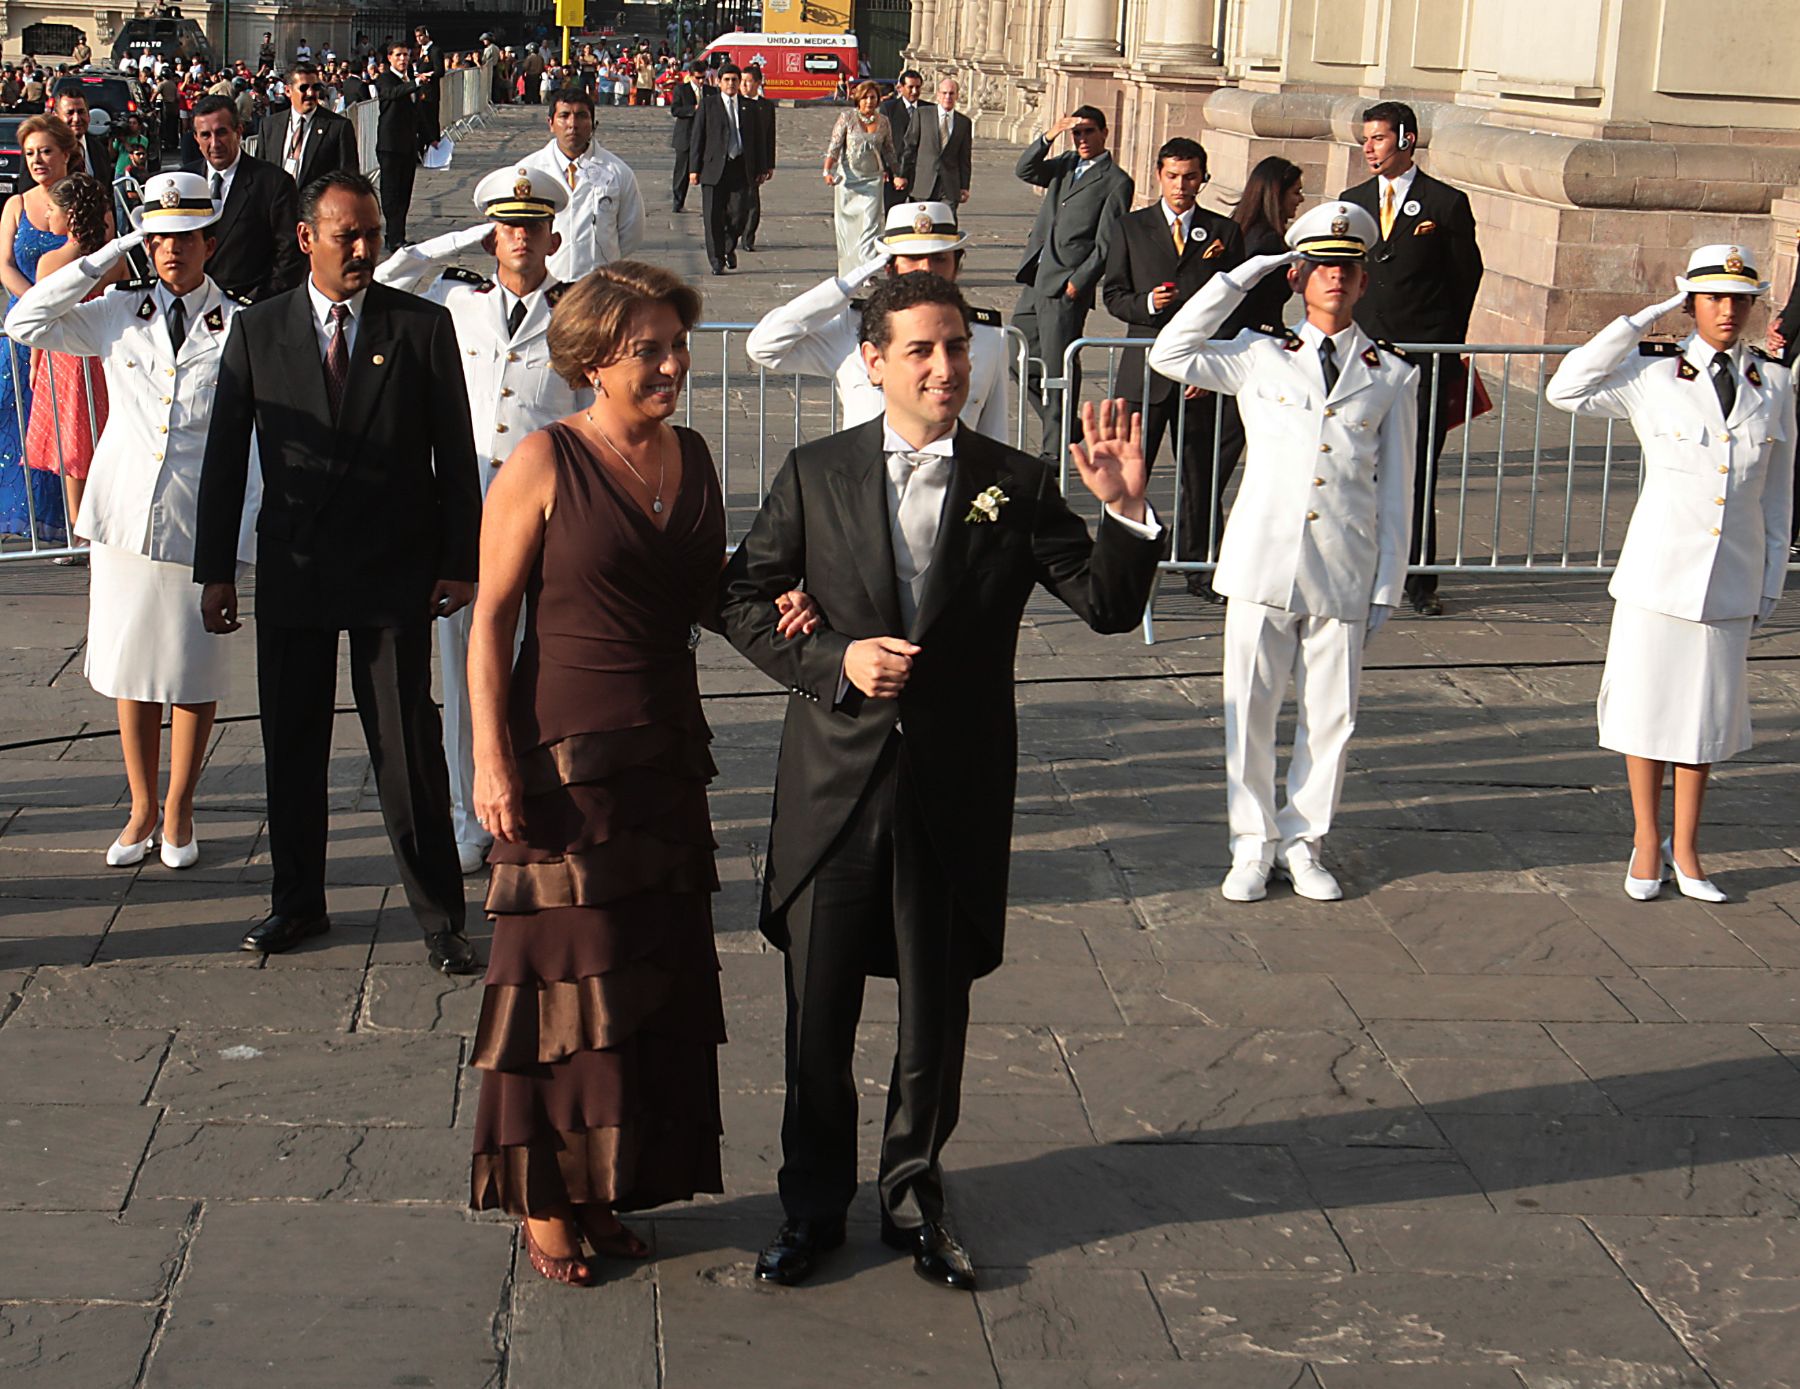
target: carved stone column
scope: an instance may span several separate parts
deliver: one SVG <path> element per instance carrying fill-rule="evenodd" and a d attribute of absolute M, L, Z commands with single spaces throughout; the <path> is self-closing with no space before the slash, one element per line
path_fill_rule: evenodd
<path fill-rule="evenodd" d="M 1196 67 L 1216 67 L 1220 62 L 1220 53 L 1214 42 L 1214 5 L 1200 0 L 1150 0 L 1142 40 L 1136 55 L 1143 68 L 1149 72 L 1190 70 Z"/>
<path fill-rule="evenodd" d="M 913 32 L 908 49 L 914 61 L 918 60 L 917 55 L 935 53 L 938 47 L 939 0 L 914 0 L 912 11 Z"/>
<path fill-rule="evenodd" d="M 1119 0 L 1064 0 L 1062 34 L 1058 57 L 1073 63 L 1109 63 L 1117 60 L 1120 54 L 1119 33 Z M 1171 0 L 1171 4 L 1179 4 L 1182 0 Z"/>
<path fill-rule="evenodd" d="M 1000 65 L 1006 63 L 1006 28 L 1009 11 L 1009 0 L 986 0 L 986 28 L 983 60 L 990 65 Z"/>

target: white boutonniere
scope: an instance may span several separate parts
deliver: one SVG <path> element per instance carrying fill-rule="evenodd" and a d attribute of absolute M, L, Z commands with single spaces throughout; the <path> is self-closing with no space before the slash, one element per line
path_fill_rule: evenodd
<path fill-rule="evenodd" d="M 999 519 L 1001 508 L 1010 500 L 998 486 L 990 486 L 974 498 L 969 512 L 965 517 L 965 523 L 975 524 L 993 522 Z"/>

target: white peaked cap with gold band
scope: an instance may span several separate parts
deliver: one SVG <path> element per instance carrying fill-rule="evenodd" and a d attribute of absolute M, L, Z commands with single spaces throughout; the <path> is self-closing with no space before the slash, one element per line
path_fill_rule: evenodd
<path fill-rule="evenodd" d="M 1715 244 L 1700 247 L 1691 254 L 1685 275 L 1676 276 L 1676 288 L 1683 293 L 1703 293 L 1757 296 L 1768 292 L 1771 283 L 1759 280 L 1751 249 L 1739 245 Z"/>
<path fill-rule="evenodd" d="M 1326 263 L 1362 260 L 1380 238 L 1379 225 L 1370 213 L 1358 205 L 1341 200 L 1321 204 L 1296 218 L 1286 232 L 1286 244 L 1308 261 Z"/>
<path fill-rule="evenodd" d="M 142 206 L 133 210 L 132 217 L 136 229 L 146 234 L 176 234 L 212 226 L 219 219 L 221 208 L 211 199 L 206 178 L 188 171 L 154 174 L 144 185 Z"/>
<path fill-rule="evenodd" d="M 888 210 L 884 232 L 875 240 L 878 247 L 894 255 L 921 256 L 958 249 L 966 245 L 967 237 L 960 233 L 954 209 L 946 201 L 901 202 Z"/>
<path fill-rule="evenodd" d="M 508 223 L 550 220 L 569 205 L 569 193 L 562 180 L 553 173 L 519 164 L 495 171 L 481 178 L 474 191 L 474 202 L 488 220 Z"/>

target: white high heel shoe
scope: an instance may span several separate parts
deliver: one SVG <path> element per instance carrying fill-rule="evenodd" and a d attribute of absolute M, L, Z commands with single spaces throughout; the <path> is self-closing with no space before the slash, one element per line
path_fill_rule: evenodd
<path fill-rule="evenodd" d="M 108 867 L 134 866 L 141 863 L 155 843 L 153 832 L 142 841 L 134 844 L 127 844 L 121 839 L 117 840 L 107 849 L 105 859 Z"/>
<path fill-rule="evenodd" d="M 1658 875 L 1650 878 L 1639 878 L 1634 876 L 1635 860 L 1635 845 L 1629 858 L 1624 883 L 1625 893 L 1634 900 L 1643 901 L 1653 900 L 1659 896 L 1663 884 L 1666 879 L 1666 859 L 1659 866 Z"/>
<path fill-rule="evenodd" d="M 197 829 L 190 831 L 190 839 L 186 845 L 175 846 L 166 834 L 161 846 L 160 855 L 162 863 L 170 869 L 178 870 L 190 868 L 198 861 L 199 855 Z"/>
<path fill-rule="evenodd" d="M 1707 878 L 1693 878 L 1685 874 L 1673 859 L 1672 838 L 1663 841 L 1662 850 L 1665 861 L 1672 870 L 1678 889 L 1682 895 L 1697 900 L 1715 903 L 1723 903 L 1729 900 L 1727 894 L 1720 890 Z"/>

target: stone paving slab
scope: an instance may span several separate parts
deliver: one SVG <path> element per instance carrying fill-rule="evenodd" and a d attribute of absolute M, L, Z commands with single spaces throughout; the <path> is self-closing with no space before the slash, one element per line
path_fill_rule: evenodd
<path fill-rule="evenodd" d="M 111 709 L 80 677 L 86 575 L 7 562 L 0 571 L 0 1138 L 0 1381 L 39 1386 L 520 1386 L 913 1385 L 926 1375 L 957 1389 L 1793 1389 L 1800 1278 L 1800 622 L 1781 609 L 1751 646 L 1756 747 L 1716 771 L 1706 805 L 1705 863 L 1733 901 L 1629 903 L 1618 890 L 1630 824 L 1619 759 L 1595 747 L 1592 719 L 1610 607 L 1597 581 L 1449 577 L 1445 620 L 1397 619 L 1372 645 L 1340 821 L 1327 846 L 1347 899 L 1227 904 L 1219 613 L 1166 580 L 1156 600 L 1157 643 L 1093 636 L 1053 601 L 1033 600 L 1018 645 L 1020 765 L 1007 965 L 975 988 L 962 1121 L 944 1156 L 954 1213 L 983 1277 L 974 1298 L 926 1288 L 879 1242 L 871 1182 L 853 1200 L 850 1245 L 801 1290 L 751 1287 L 751 1259 L 778 1219 L 783 966 L 754 928 L 783 696 L 713 636 L 697 652 L 720 775 L 711 790 L 723 890 L 714 904 L 729 1041 L 721 1056 L 724 1193 L 632 1217 L 656 1253 L 579 1292 L 537 1279 L 507 1221 L 463 1211 L 480 1074 L 466 1063 L 481 985 L 431 974 L 386 845 L 360 727 L 346 711 L 333 732 L 328 936 L 267 962 L 236 947 L 265 906 L 269 875 L 251 640 L 241 638 L 199 796 L 203 862 L 187 873 L 101 866 L 125 797 Z M 813 159 L 833 113 L 783 112 L 784 150 L 759 251 L 734 276 L 702 279 L 709 320 L 745 321 L 825 273 L 830 226 Z M 1010 307 L 1012 262 L 1036 202 L 1009 174 L 1015 151 L 982 146 L 965 279 L 974 303 Z M 715 339 L 696 351 L 695 417 L 728 473 L 733 525 L 755 504 L 754 380 L 734 367 L 726 415 Z M 541 112 L 507 112 L 419 185 L 423 235 L 466 222 L 473 178 L 544 140 Z M 896 987 L 870 982 L 853 1063 L 861 1172 L 875 1169 L 895 1037 Z M 662 187 L 666 112 L 610 111 L 602 136 Z M 697 210 L 677 217 L 652 197 L 645 255 L 691 275 L 703 269 Z M 787 447 L 775 429 L 760 441 L 769 467 Z"/>

